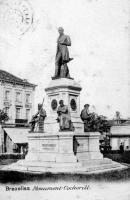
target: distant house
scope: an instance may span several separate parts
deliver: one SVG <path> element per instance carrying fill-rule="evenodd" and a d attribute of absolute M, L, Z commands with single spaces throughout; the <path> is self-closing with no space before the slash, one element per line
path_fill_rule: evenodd
<path fill-rule="evenodd" d="M 36 85 L 28 82 L 27 80 L 17 77 L 10 73 L 3 70 L 0 70 L 0 109 L 4 109 L 4 110 L 8 115 L 10 119 L 9 119 L 8 123 L 17 123 L 28 121 L 30 120 L 33 113 L 34 105 L 34 94 Z"/>
<path fill-rule="evenodd" d="M 124 147 L 124 150 L 130 150 L 130 125 L 129 123 L 125 123 L 120 125 L 115 125 L 111 127 L 111 132 L 110 130 L 111 134 L 109 136 L 110 140 L 110 144 L 112 148 L 112 150 L 119 150 L 120 148 L 121 143 Z"/>
<path fill-rule="evenodd" d="M 34 110 L 34 96 L 36 85 L 28 82 L 27 80 L 14 76 L 14 75 L 3 70 L 0 70 L 0 109 L 4 110 L 7 114 L 9 116 L 9 120 L 7 121 L 5 126 L 1 126 L 0 131 L 0 153 L 6 153 L 4 152 L 11 153 L 16 153 L 20 152 L 27 147 L 27 135 L 29 128 L 25 127 L 18 128 L 18 126 L 22 126 L 22 124 L 27 124 L 30 120 L 33 114 Z"/>

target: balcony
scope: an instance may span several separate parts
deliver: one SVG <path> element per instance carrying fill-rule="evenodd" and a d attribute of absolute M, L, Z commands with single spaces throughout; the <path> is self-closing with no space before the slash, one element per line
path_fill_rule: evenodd
<path fill-rule="evenodd" d="M 7 99 L 4 99 L 4 107 L 9 107 L 13 104 L 11 104 L 11 100 Z"/>
<path fill-rule="evenodd" d="M 19 107 L 23 107 L 23 102 L 21 101 L 15 101 L 15 106 Z"/>
<path fill-rule="evenodd" d="M 15 119 L 15 123 L 16 127 L 23 127 L 28 126 L 28 120 L 26 119 Z"/>
<path fill-rule="evenodd" d="M 26 102 L 25 104 L 25 108 L 30 108 L 28 109 L 32 108 L 32 103 L 30 103 Z"/>

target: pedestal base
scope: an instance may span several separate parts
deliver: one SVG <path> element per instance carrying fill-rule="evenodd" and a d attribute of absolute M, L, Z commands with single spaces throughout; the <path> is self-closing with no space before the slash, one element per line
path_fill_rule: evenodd
<path fill-rule="evenodd" d="M 89 173 L 97 171 L 119 169 L 125 168 L 124 166 L 109 159 L 104 159 L 102 155 L 99 150 L 99 132 L 93 133 L 82 134 L 78 135 L 73 132 L 57 132 L 57 134 L 39 133 L 29 133 L 28 137 L 29 145 L 29 151 L 25 159 L 9 166 L 2 170 L 9 170 L 38 173 L 44 173 L 48 172 L 55 173 Z"/>
<path fill-rule="evenodd" d="M 33 161 L 48 162 L 54 162 L 56 163 L 61 162 L 65 163 L 66 162 L 71 162 L 69 163 L 77 162 L 77 159 L 73 151 L 73 132 L 59 132 L 56 134 L 50 134 L 46 133 L 42 134 L 38 134 L 32 133 L 34 134 L 29 134 L 28 138 L 29 140 L 29 151 L 26 157 L 26 161 L 30 161 L 35 160 Z"/>

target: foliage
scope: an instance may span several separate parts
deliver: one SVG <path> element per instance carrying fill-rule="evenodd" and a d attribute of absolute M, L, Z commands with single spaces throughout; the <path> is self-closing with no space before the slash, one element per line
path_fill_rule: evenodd
<path fill-rule="evenodd" d="M 94 113 L 90 113 L 87 119 L 86 121 L 85 119 L 85 132 L 89 132 L 91 131 L 95 132 L 97 131 L 101 133 L 106 132 L 106 133 L 110 131 L 110 127 L 111 127 L 110 123 L 108 121 L 105 116 L 102 115 L 98 116 L 98 115 Z"/>
<path fill-rule="evenodd" d="M 9 118 L 7 114 L 7 113 L 0 109 L 0 123 L 2 123 L 8 120 Z"/>

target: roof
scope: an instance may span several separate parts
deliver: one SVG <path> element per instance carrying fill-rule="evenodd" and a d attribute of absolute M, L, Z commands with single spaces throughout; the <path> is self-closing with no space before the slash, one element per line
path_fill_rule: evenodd
<path fill-rule="evenodd" d="M 10 138 L 15 144 L 20 144 L 27 143 L 28 142 L 27 137 L 29 129 L 25 128 L 27 129 L 23 128 L 4 128 L 4 130 L 5 130 L 7 134 Z"/>
<path fill-rule="evenodd" d="M 0 81 L 3 82 L 7 82 L 8 83 L 21 85 L 31 87 L 36 87 L 37 85 L 30 83 L 25 79 L 22 79 L 16 76 L 15 76 L 12 74 L 3 70 L 0 70 Z"/>

